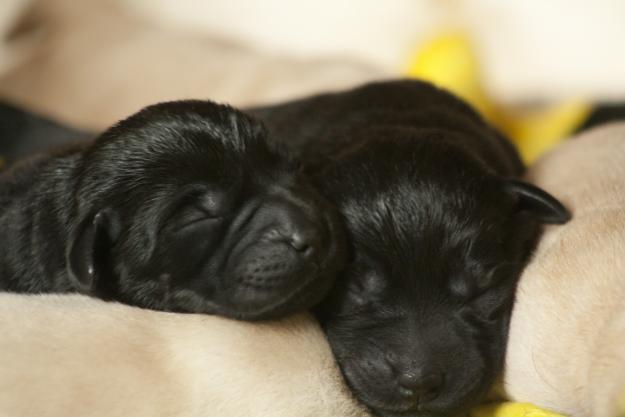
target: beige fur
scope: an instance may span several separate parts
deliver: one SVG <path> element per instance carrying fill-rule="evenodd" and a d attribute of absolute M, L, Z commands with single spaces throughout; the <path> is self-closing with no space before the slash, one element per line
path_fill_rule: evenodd
<path fill-rule="evenodd" d="M 504 388 L 511 399 L 529 402 L 577 417 L 611 417 L 619 415 L 615 408 L 620 394 L 625 393 L 625 124 L 616 124 L 590 131 L 572 139 L 537 163 L 529 172 L 529 179 L 560 198 L 573 212 L 573 220 L 566 225 L 548 228 L 532 261 L 522 276 L 512 319 L 504 382 Z"/>
<path fill-rule="evenodd" d="M 189 315 L 155 312 L 78 296 L 33 296 L 0 294 L 0 416 L 38 417 L 97 416 L 152 417 L 363 417 L 367 415 L 352 399 L 343 383 L 321 330 L 311 317 L 304 315 L 273 323 L 243 323 L 206 315 Z"/>
<path fill-rule="evenodd" d="M 281 100 L 324 90 L 344 88 L 380 77 L 382 72 L 349 59 L 317 59 L 309 61 L 258 53 L 217 39 L 162 29 L 124 12 L 115 0 L 36 0 L 36 6 L 22 23 L 23 30 L 17 31 L 8 47 L 22 45 L 24 39 L 32 39 L 33 32 L 39 34 L 36 44 L 31 48 L 29 58 L 0 78 L 0 96 L 79 127 L 101 129 L 149 104 L 161 101 L 189 98 L 207 98 L 235 105 L 246 105 Z"/>

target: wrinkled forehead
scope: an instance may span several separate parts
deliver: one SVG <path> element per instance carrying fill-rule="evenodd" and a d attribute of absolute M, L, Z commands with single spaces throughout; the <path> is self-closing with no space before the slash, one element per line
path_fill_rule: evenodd
<path fill-rule="evenodd" d="M 210 102 L 194 101 L 181 101 L 153 105 L 122 121 L 104 133 L 97 141 L 98 153 L 117 152 L 120 157 L 128 156 L 128 162 L 148 163 L 152 160 L 160 160 L 168 156 L 182 156 L 190 159 L 195 155 L 210 159 L 214 163 L 223 157 L 241 158 L 267 151 L 265 130 L 260 122 L 241 112 L 230 107 Z"/>
<path fill-rule="evenodd" d="M 160 105 L 145 110 L 121 122 L 103 134 L 83 158 L 81 177 L 83 187 L 93 187 L 95 192 L 130 190 L 134 194 L 145 192 L 154 193 L 160 190 L 175 190 L 190 183 L 199 183 L 224 188 L 247 182 L 271 181 L 285 176 L 289 171 L 288 163 L 279 155 L 267 148 L 262 127 L 253 120 L 228 108 L 219 113 L 189 111 L 187 102 L 181 110 L 176 102 L 173 107 Z"/>
<path fill-rule="evenodd" d="M 377 190 L 373 189 L 369 192 L 343 206 L 343 211 L 351 241 L 356 255 L 362 255 L 382 264 L 385 269 L 408 274 L 418 271 L 441 274 L 451 270 L 464 268 L 468 262 L 481 258 L 486 261 L 489 255 L 495 256 L 502 251 L 509 217 L 509 211 L 503 197 L 484 189 L 488 184 L 480 181 L 452 186 L 431 181 L 420 182 L 404 178 L 383 189 Z"/>
<path fill-rule="evenodd" d="M 358 235 L 363 234 L 382 241 L 387 237 L 393 237 L 400 240 L 409 241 L 416 235 L 423 236 L 432 233 L 438 233 L 443 229 L 463 229 L 466 223 L 470 223 L 480 212 L 484 203 L 480 198 L 479 185 L 470 183 L 453 185 L 435 178 L 415 177 L 398 175 L 394 178 L 387 177 L 384 183 L 370 184 L 366 192 L 351 195 L 342 200 L 341 207 L 351 230 Z"/>
<path fill-rule="evenodd" d="M 181 102 L 163 103 L 151 106 L 120 122 L 104 133 L 97 141 L 97 147 L 103 151 L 107 149 L 132 154 L 157 156 L 161 154 L 191 154 L 195 152 L 212 153 L 247 153 L 264 144 L 265 135 L 261 124 L 243 113 L 229 107 L 207 102 L 198 102 Z"/>

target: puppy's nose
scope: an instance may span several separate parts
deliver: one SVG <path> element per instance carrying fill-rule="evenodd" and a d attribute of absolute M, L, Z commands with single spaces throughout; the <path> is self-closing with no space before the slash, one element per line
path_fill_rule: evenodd
<path fill-rule="evenodd" d="M 312 256 L 316 254 L 322 244 L 322 227 L 318 225 L 315 219 L 311 218 L 298 207 L 289 205 L 282 205 L 271 210 L 274 218 L 274 225 L 265 235 L 267 240 L 275 243 L 279 243 L 287 245 L 299 254 L 306 257 Z"/>
<path fill-rule="evenodd" d="M 306 257 L 312 256 L 317 250 L 320 244 L 320 239 L 319 234 L 315 228 L 301 225 L 294 225 L 291 227 L 284 227 L 275 230 L 269 234 L 268 239 L 269 240 L 276 243 L 283 243 L 288 245 L 297 252 Z"/>
<path fill-rule="evenodd" d="M 398 375 L 398 382 L 400 394 L 404 397 L 418 400 L 420 402 L 432 400 L 438 396 L 442 390 L 443 386 L 443 375 L 439 373 L 428 373 L 416 371 L 406 371 Z"/>

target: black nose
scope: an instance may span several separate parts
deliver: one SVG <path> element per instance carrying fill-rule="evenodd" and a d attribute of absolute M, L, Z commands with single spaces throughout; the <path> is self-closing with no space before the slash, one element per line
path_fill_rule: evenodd
<path fill-rule="evenodd" d="M 398 389 L 401 396 L 407 399 L 413 400 L 420 404 L 431 400 L 437 397 L 443 389 L 444 375 L 427 366 L 419 366 L 415 361 L 404 358 L 394 352 L 390 351 L 385 354 L 386 361 L 394 371 L 397 378 Z"/>
<path fill-rule="evenodd" d="M 419 400 L 419 402 L 428 401 L 437 397 L 441 392 L 443 385 L 443 375 L 439 373 L 429 372 L 425 372 L 418 370 L 406 370 L 398 375 L 397 380 L 399 387 L 400 394 L 404 397 Z"/>
<path fill-rule="evenodd" d="M 315 220 L 309 216 L 298 207 L 289 205 L 273 208 L 274 226 L 269 229 L 265 235 L 268 240 L 275 243 L 279 243 L 287 245 L 299 254 L 306 257 L 310 257 L 318 253 L 322 242 L 323 229 Z"/>
<path fill-rule="evenodd" d="M 291 225 L 291 228 L 286 225 L 283 227 L 275 230 L 269 233 L 268 240 L 269 240 L 275 243 L 282 243 L 288 245 L 297 252 L 306 257 L 311 256 L 318 250 L 320 240 L 318 231 L 311 227 L 299 225 Z"/>

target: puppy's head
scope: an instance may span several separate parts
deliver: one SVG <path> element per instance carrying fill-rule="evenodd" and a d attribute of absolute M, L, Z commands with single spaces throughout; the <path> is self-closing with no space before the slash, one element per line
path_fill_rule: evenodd
<path fill-rule="evenodd" d="M 103 134 L 85 154 L 79 165 L 75 187 L 75 219 L 67 253 L 68 268 L 78 288 L 85 292 L 146 307 L 166 310 L 211 313 L 237 318 L 252 319 L 276 317 L 310 307 L 325 294 L 342 262 L 341 231 L 336 212 L 312 187 L 280 150 L 268 148 L 264 129 L 255 121 L 234 109 L 209 102 L 182 101 L 153 105 L 121 122 Z"/>
<path fill-rule="evenodd" d="M 559 203 L 543 191 L 528 184 L 500 179 L 479 161 L 469 158 L 461 148 L 445 145 L 443 138 L 432 135 L 432 139 L 368 141 L 367 146 L 347 153 L 321 175 L 320 184 L 335 196 L 347 223 L 348 239 L 351 243 L 351 259 L 328 299 L 321 304 L 317 311 L 344 376 L 357 397 L 381 416 L 433 416 L 453 414 L 473 404 L 488 390 L 501 367 L 515 286 L 541 221 L 563 222 L 569 216 Z"/>

